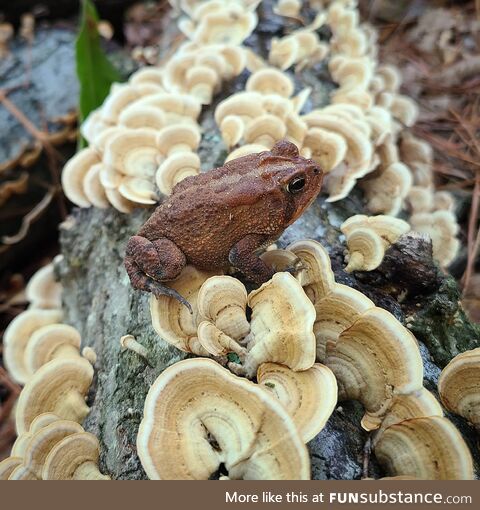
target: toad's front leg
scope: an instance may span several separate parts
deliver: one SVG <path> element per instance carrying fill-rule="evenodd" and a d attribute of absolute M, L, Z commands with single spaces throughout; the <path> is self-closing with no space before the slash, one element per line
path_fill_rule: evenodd
<path fill-rule="evenodd" d="M 166 238 L 162 238 L 152 241 L 140 236 L 132 236 L 129 241 L 126 248 L 125 265 L 128 274 L 133 287 L 137 289 L 153 293 L 157 298 L 161 295 L 166 295 L 175 298 L 186 306 L 192 311 L 191 306 L 178 292 L 162 284 L 161 282 L 172 280 L 179 275 L 186 264 L 186 259 L 184 254 L 173 242 Z"/>
<path fill-rule="evenodd" d="M 246 276 L 246 278 L 256 283 L 263 283 L 269 280 L 275 272 L 274 269 L 264 262 L 259 256 L 261 249 L 272 243 L 275 239 L 270 236 L 259 234 L 251 234 L 246 236 L 232 247 L 229 254 L 229 260 L 232 265 Z"/>

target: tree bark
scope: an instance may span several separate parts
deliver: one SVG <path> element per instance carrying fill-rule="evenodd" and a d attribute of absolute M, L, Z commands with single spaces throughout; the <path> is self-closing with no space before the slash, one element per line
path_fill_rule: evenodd
<path fill-rule="evenodd" d="M 133 290 L 123 266 L 124 251 L 127 240 L 151 214 L 152 210 L 138 210 L 129 216 L 110 210 L 93 209 L 75 210 L 71 219 L 61 227 L 61 244 L 64 257 L 57 269 L 64 288 L 63 303 L 67 321 L 81 331 L 84 345 L 91 346 L 99 356 L 95 365 L 95 379 L 89 397 L 90 413 L 85 424 L 86 429 L 99 437 L 101 445 L 101 469 L 115 479 L 143 479 L 145 475 L 136 452 L 136 435 L 142 417 L 144 400 L 150 385 L 166 367 L 187 356 L 159 338 L 151 324 L 147 294 Z M 360 192 L 354 191 L 351 196 L 339 203 L 329 204 L 321 196 L 302 217 L 284 233 L 279 242 L 279 246 L 285 246 L 294 240 L 307 238 L 319 240 L 330 252 L 337 281 L 359 289 L 374 301 L 376 305 L 387 309 L 412 330 L 422 342 L 421 349 L 425 365 L 425 385 L 434 391 L 440 368 L 431 359 L 442 365 L 458 352 L 479 345 L 479 331 L 467 321 L 458 304 L 458 290 L 454 281 L 440 272 L 431 258 L 431 245 L 425 238 L 410 233 L 389 251 L 382 266 L 376 271 L 351 275 L 344 272 L 344 246 L 339 226 L 348 216 L 364 212 Z M 309 445 L 312 463 L 312 477 L 318 479 L 353 479 L 362 477 L 362 464 L 367 434 L 360 428 L 361 406 L 357 403 L 348 402 L 339 404 L 325 428 Z M 223 164 L 226 150 L 213 117 L 216 104 L 204 108 L 201 119 L 204 136 L 199 151 L 204 171 Z M 269 2 L 261 5 L 259 29 L 247 42 L 258 52 L 265 54 L 268 39 L 273 35 L 281 36 L 286 25 L 268 10 Z M 298 89 L 308 84 L 314 88 L 307 109 L 326 104 L 332 84 L 325 80 L 325 69 L 321 65 L 295 76 Z M 149 352 L 148 361 L 129 351 L 121 352 L 120 337 L 131 333 Z M 222 90 L 216 102 L 243 88 L 247 75 L 245 73 Z M 455 419 L 472 448 L 475 437 L 462 420 Z M 384 475 L 372 457 L 369 475 L 376 477 Z"/>

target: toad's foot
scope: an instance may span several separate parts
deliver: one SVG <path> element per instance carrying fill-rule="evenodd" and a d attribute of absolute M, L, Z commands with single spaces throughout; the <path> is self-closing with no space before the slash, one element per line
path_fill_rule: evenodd
<path fill-rule="evenodd" d="M 148 285 L 148 289 L 158 300 L 160 296 L 165 295 L 169 297 L 173 298 L 177 300 L 188 308 L 189 312 L 193 315 L 193 309 L 190 303 L 180 294 L 175 290 L 169 287 L 165 286 L 158 282 L 153 280 L 150 280 L 147 285 Z"/>

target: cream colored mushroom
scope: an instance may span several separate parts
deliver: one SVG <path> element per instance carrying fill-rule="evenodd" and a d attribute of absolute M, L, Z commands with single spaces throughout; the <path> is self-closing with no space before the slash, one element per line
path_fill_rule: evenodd
<path fill-rule="evenodd" d="M 200 159 L 196 153 L 179 151 L 181 152 L 175 152 L 166 158 L 159 167 L 156 173 L 156 182 L 160 192 L 166 195 L 170 195 L 175 185 L 187 177 L 197 175 L 200 171 L 201 164 Z"/>
<path fill-rule="evenodd" d="M 123 110 L 119 117 L 119 125 L 132 129 L 148 128 L 159 130 L 165 126 L 167 121 L 165 113 L 161 109 L 143 104 L 134 103 Z"/>
<path fill-rule="evenodd" d="M 474 479 L 473 464 L 470 452 L 462 436 L 452 423 L 442 416 L 432 416 L 434 417 L 416 418 L 407 420 L 389 427 L 383 433 L 374 450 L 376 458 L 387 471 L 390 476 L 407 475 L 417 478 L 429 480 Z"/>
<path fill-rule="evenodd" d="M 276 4 L 273 9 L 274 13 L 281 16 L 290 17 L 294 17 L 294 18 L 299 16 L 302 5 L 301 0 L 279 0 Z"/>
<path fill-rule="evenodd" d="M 42 478 L 45 480 L 109 480 L 110 477 L 101 473 L 98 468 L 99 456 L 99 445 L 98 440 L 94 435 L 87 432 L 79 432 L 74 434 L 69 435 L 56 444 L 51 450 L 47 456 L 42 471 Z"/>
<path fill-rule="evenodd" d="M 198 129 L 188 124 L 183 125 L 176 125 L 163 128 L 158 135 L 157 142 L 159 148 L 165 155 L 169 156 L 175 153 L 195 150 L 200 142 L 200 134 Z"/>
<path fill-rule="evenodd" d="M 53 263 L 49 263 L 38 270 L 30 279 L 25 290 L 27 299 L 30 304 L 30 308 L 55 309 L 61 308 L 61 298 L 62 288 L 61 284 L 56 281 L 54 271 L 54 267 Z"/>
<path fill-rule="evenodd" d="M 313 326 L 316 316 L 314 307 L 297 280 L 290 273 L 276 273 L 272 278 L 258 289 L 251 292 L 248 297 L 248 305 L 253 310 L 250 325 L 251 329 L 247 345 L 247 354 L 244 367 L 247 374 L 254 374 L 261 363 L 268 362 L 274 362 L 283 364 L 295 371 L 307 370 L 315 363 L 315 337 L 313 331 Z"/>
<path fill-rule="evenodd" d="M 81 338 L 79 332 L 71 326 L 64 324 L 57 323 L 44 326 L 36 330 L 31 336 L 24 353 L 24 363 L 30 377 L 42 366 L 53 359 L 60 358 L 75 358 L 80 356 L 79 348 L 80 350 Z"/>
<path fill-rule="evenodd" d="M 266 390 L 244 379 L 237 377 L 212 360 L 198 358 L 181 361 L 168 368 L 159 376 L 150 389 L 145 402 L 144 413 L 137 438 L 137 448 L 142 465 L 150 479 L 209 479 L 223 463 L 230 479 L 308 479 L 310 475 L 308 453 L 291 418 L 281 404 Z"/>
<path fill-rule="evenodd" d="M 258 384 L 272 392 L 285 407 L 292 418 L 305 444 L 311 440 L 322 430 L 337 404 L 337 386 L 335 377 L 332 371 L 325 366 L 317 363 L 305 371 L 295 372 L 284 366 L 276 363 L 265 363 L 259 366 L 257 373 Z"/>
<path fill-rule="evenodd" d="M 46 325 L 58 322 L 62 317 L 62 312 L 59 310 L 30 309 L 23 312 L 13 319 L 5 331 L 3 339 L 3 353 L 5 366 L 14 380 L 21 384 L 25 384 L 29 377 L 29 373 L 24 360 L 24 355 L 29 341 L 33 333 L 38 329 Z"/>
<path fill-rule="evenodd" d="M 341 226 L 341 230 L 345 234 L 349 253 L 348 266 L 344 269 L 348 272 L 359 270 L 368 271 L 375 269 L 381 264 L 386 250 L 397 241 L 400 236 L 406 233 L 410 230 L 410 225 L 406 222 L 402 220 L 388 216 L 379 215 L 370 217 L 363 215 L 355 215 L 344 222 Z"/>
<path fill-rule="evenodd" d="M 395 216 L 400 212 L 403 201 L 407 195 L 412 185 L 412 175 L 408 168 L 401 162 L 390 165 L 378 178 L 362 180 L 361 185 L 365 192 L 368 208 L 373 213 L 381 213 Z"/>
<path fill-rule="evenodd" d="M 310 148 L 311 158 L 319 164 L 324 172 L 329 172 L 339 164 L 345 158 L 347 150 L 347 145 L 343 137 L 333 132 L 319 128 L 309 128 L 302 146 Z"/>
<path fill-rule="evenodd" d="M 391 406 L 381 424 L 380 428 L 376 431 L 373 444 L 376 444 L 385 430 L 392 425 L 415 418 L 421 418 L 435 416 L 443 416 L 442 406 L 431 392 L 424 388 L 408 395 L 398 395 L 393 398 Z"/>
<path fill-rule="evenodd" d="M 250 325 L 246 319 L 247 292 L 243 284 L 238 280 L 229 276 L 212 276 L 202 284 L 197 297 L 197 303 L 200 322 L 198 326 L 198 338 L 203 347 L 211 354 L 218 356 L 231 352 L 235 352 L 240 355 L 244 355 L 245 349 L 238 344 L 250 333 Z"/>
<path fill-rule="evenodd" d="M 273 115 L 265 114 L 253 119 L 246 128 L 244 135 L 245 141 L 249 144 L 261 145 L 269 148 L 272 148 L 275 143 L 281 140 L 285 137 L 287 129 L 285 124 L 277 117 Z"/>
<path fill-rule="evenodd" d="M 201 13 L 197 10 L 195 17 L 197 24 L 184 25 L 188 36 L 191 40 L 201 44 L 212 44 L 219 43 L 240 45 L 253 31 L 258 21 L 257 15 L 251 10 L 244 5 L 230 2 L 222 5 L 218 4 L 218 8 L 214 10 L 213 9 L 205 10 Z M 211 2 L 209 6 L 214 6 Z"/>
<path fill-rule="evenodd" d="M 462 353 L 453 358 L 443 370 L 438 381 L 438 389 L 442 403 L 448 410 L 457 414 L 463 417 L 478 429 L 480 424 L 480 348 L 476 348 Z"/>
<path fill-rule="evenodd" d="M 169 286 L 181 294 L 190 304 L 193 310 L 193 316 L 186 307 L 176 299 L 166 296 L 162 296 L 158 299 L 153 296 L 150 299 L 150 309 L 153 327 L 159 336 L 182 351 L 194 353 L 200 355 L 208 355 L 207 351 L 200 345 L 197 335 L 197 324 L 200 323 L 197 304 L 198 293 L 202 285 L 209 277 L 214 276 L 213 272 L 200 271 L 192 266 L 186 266 L 178 278 L 174 281 L 169 283 Z"/>
<path fill-rule="evenodd" d="M 73 156 L 66 164 L 63 169 L 61 177 L 62 184 L 62 188 L 67 198 L 77 206 L 86 208 L 92 205 L 84 190 L 84 180 L 88 172 L 92 166 L 100 163 L 100 159 L 96 150 L 90 147 L 83 149 Z"/>
<path fill-rule="evenodd" d="M 74 359 L 54 359 L 39 368 L 25 386 L 19 397 L 16 410 L 16 422 L 17 432 L 21 434 L 28 430 L 35 417 L 46 412 L 51 412 L 62 418 L 81 423 L 90 410 L 85 401 L 85 397 L 93 378 L 93 369 L 90 363 L 84 359 L 79 357 Z"/>
<path fill-rule="evenodd" d="M 326 351 L 327 355 L 325 363 L 336 375 L 339 388 L 339 400 L 354 399 L 362 402 L 366 411 L 361 424 L 367 431 L 378 428 L 391 405 L 393 397 L 419 391 L 423 385 L 423 366 L 416 340 L 411 333 L 386 310 L 375 307 L 367 310 L 346 330 L 341 333 L 335 345 L 327 342 Z"/>
<path fill-rule="evenodd" d="M 228 115 L 224 117 L 219 127 L 224 141 L 228 148 L 232 147 L 239 143 L 243 136 L 244 131 L 245 127 L 244 123 L 240 117 L 236 115 Z"/>
<path fill-rule="evenodd" d="M 101 162 L 90 167 L 84 178 L 83 185 L 83 190 L 90 203 L 95 207 L 104 209 L 109 207 L 110 205 L 103 186 L 100 179 L 100 171 L 103 166 Z"/>
<path fill-rule="evenodd" d="M 270 148 L 263 145 L 257 144 L 246 144 L 236 149 L 229 154 L 224 162 L 226 163 L 235 159 L 252 154 L 258 153 L 270 150 Z"/>
<path fill-rule="evenodd" d="M 411 216 L 410 221 L 413 230 L 429 235 L 432 239 L 433 255 L 443 267 L 447 266 L 454 260 L 457 255 L 460 245 L 459 241 L 456 237 L 459 227 L 454 214 L 446 210 L 441 210 L 430 213 L 418 213 Z"/>
<path fill-rule="evenodd" d="M 8 480 L 10 476 L 16 468 L 22 464 L 22 457 L 15 457 L 11 456 L 4 459 L 0 462 L 0 480 Z"/>
<path fill-rule="evenodd" d="M 12 473 L 9 478 L 11 480 L 42 480 L 42 469 L 44 465 L 46 457 L 54 446 L 56 444 L 64 438 L 75 433 L 83 432 L 83 427 L 74 421 L 64 420 L 57 420 L 52 423 L 42 428 L 32 436 L 26 448 L 22 463 Z"/>
<path fill-rule="evenodd" d="M 18 435 L 12 447 L 11 454 L 12 457 L 17 457 L 24 458 L 26 449 L 33 435 L 43 428 L 61 419 L 56 415 L 52 413 L 42 413 L 35 418 L 32 422 L 30 426 L 28 431 L 22 434 Z"/>
<path fill-rule="evenodd" d="M 246 85 L 246 92 L 258 92 L 262 94 L 275 94 L 285 98 L 291 97 L 294 91 L 294 85 L 291 79 L 279 70 L 272 68 L 266 68 L 255 72 L 248 78 Z"/>

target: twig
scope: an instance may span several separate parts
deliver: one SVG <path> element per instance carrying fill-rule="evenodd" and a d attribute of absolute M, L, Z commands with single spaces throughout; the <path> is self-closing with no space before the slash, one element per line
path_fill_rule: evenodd
<path fill-rule="evenodd" d="M 13 102 L 8 99 L 7 93 L 4 89 L 0 89 L 0 101 L 3 105 L 19 122 L 32 137 L 41 143 L 47 156 L 48 166 L 55 189 L 60 191 L 61 187 L 59 176 L 58 160 L 61 160 L 61 156 L 55 149 L 48 139 L 48 132 L 40 131 L 26 116 L 22 111 L 17 108 Z M 67 213 L 66 205 L 61 194 L 57 193 L 57 202 L 60 214 L 62 220 L 66 219 Z"/>
<path fill-rule="evenodd" d="M 11 236 L 3 236 L 1 239 L 2 243 L 6 245 L 12 245 L 17 243 L 21 241 L 27 234 L 31 224 L 37 219 L 44 210 L 48 207 L 56 193 L 54 189 L 50 189 L 47 193 L 42 199 L 28 214 L 24 216 L 21 226 L 19 230 L 15 235 Z"/>

